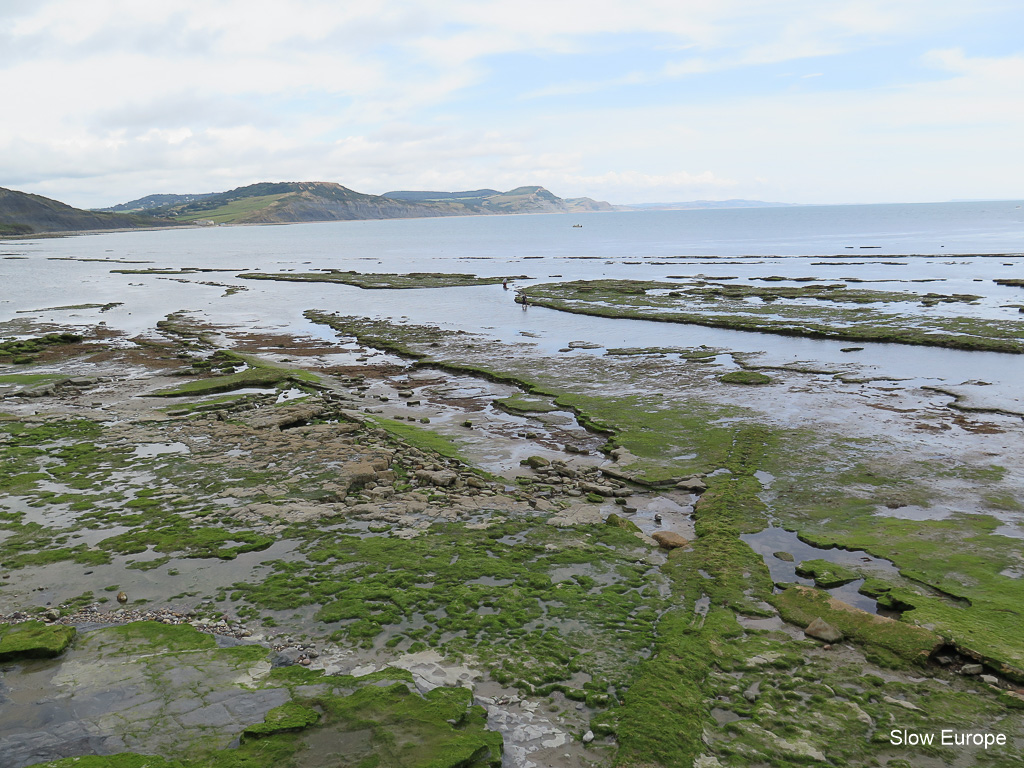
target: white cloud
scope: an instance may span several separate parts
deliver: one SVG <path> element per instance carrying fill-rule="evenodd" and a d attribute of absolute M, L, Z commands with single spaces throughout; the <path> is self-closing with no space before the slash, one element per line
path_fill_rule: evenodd
<path fill-rule="evenodd" d="M 522 0 L 383 0 L 363 5 L 317 0 L 270 4 L 241 0 L 186 0 L 156 5 L 121 0 L 0 2 L 0 86 L 8 106 L 0 126 L 0 185 L 19 185 L 78 204 L 101 205 L 164 189 L 206 191 L 263 179 L 320 178 L 370 192 L 421 186 L 472 187 L 544 183 L 560 194 L 601 196 L 620 201 L 730 195 L 808 199 L 993 195 L 956 187 L 957 181 L 1009 190 L 1024 174 L 1014 148 L 1024 127 L 1024 55 L 997 56 L 936 44 L 918 63 L 929 72 L 885 88 L 845 84 L 842 94 L 823 91 L 828 56 L 869 52 L 877 45 L 914 40 L 913 57 L 927 49 L 927 34 L 939 28 L 952 35 L 959 24 L 1007 9 L 1000 2 L 937 0 L 641 0 Z M 725 91 L 689 98 L 683 86 L 714 74 L 756 72 L 759 66 L 804 59 L 815 62 L 789 81 L 795 92 L 756 96 Z M 608 77 L 561 76 L 557 64 L 579 54 L 616 56 L 641 46 L 659 53 Z M 525 84 L 494 64 L 502 54 L 551 64 L 550 71 Z M 662 99 L 629 100 L 644 88 Z"/>

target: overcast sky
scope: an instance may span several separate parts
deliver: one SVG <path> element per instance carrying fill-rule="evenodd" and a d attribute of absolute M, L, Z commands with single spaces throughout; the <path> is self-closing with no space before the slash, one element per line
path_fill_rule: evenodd
<path fill-rule="evenodd" d="M 163 3 L 111 0 L 0 0 L 0 186 L 44 194 L 84 208 L 111 205 L 151 193 L 219 191 L 258 181 L 321 180 L 376 194 L 395 189 L 452 190 L 542 184 L 561 196 L 589 196 L 617 203 L 739 198 L 811 203 L 898 202 L 1024 197 L 1024 2 L 1013 0 L 375 0 L 359 3 L 330 0 L 172 0 Z"/>

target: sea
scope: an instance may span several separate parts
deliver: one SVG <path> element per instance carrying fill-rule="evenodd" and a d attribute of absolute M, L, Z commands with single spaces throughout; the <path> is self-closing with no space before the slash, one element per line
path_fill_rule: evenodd
<path fill-rule="evenodd" d="M 154 335 L 156 323 L 172 312 L 186 311 L 210 324 L 334 339 L 334 332 L 302 318 L 307 308 L 478 332 L 497 345 L 530 344 L 553 353 L 571 340 L 585 340 L 604 348 L 616 346 L 713 346 L 760 355 L 764 364 L 820 363 L 849 365 L 844 343 L 638 320 L 616 320 L 561 313 L 536 307 L 523 311 L 500 285 L 418 290 L 366 290 L 346 285 L 243 280 L 235 276 L 245 271 L 300 272 L 333 269 L 388 273 L 439 272 L 512 277 L 512 289 L 541 282 L 602 278 L 664 280 L 698 277 L 738 281 L 772 275 L 781 286 L 809 276 L 839 282 L 854 278 L 873 288 L 981 294 L 977 303 L 946 305 L 919 311 L 1023 322 L 1024 288 L 996 284 L 994 280 L 1024 277 L 1024 201 L 921 204 L 897 204 L 491 216 L 184 228 L 0 241 L 0 319 L 10 337 L 29 333 L 28 322 L 92 327 L 99 323 L 132 335 Z M 951 384 L 984 380 L 984 404 L 1024 413 L 1018 355 L 867 343 L 856 364 L 874 375 Z M 131 274 L 112 270 L 212 270 L 182 274 Z M 75 308 L 85 304 L 116 304 L 109 308 Z"/>

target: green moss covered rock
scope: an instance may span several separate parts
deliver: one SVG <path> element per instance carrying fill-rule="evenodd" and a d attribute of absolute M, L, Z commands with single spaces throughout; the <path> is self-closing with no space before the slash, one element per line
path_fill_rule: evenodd
<path fill-rule="evenodd" d="M 812 578 L 817 586 L 827 589 L 835 588 L 854 581 L 861 577 L 855 571 L 842 565 L 833 563 L 820 559 L 803 561 L 796 566 L 796 574 L 806 578 Z"/>
<path fill-rule="evenodd" d="M 68 646 L 76 634 L 75 628 L 63 625 L 49 625 L 39 621 L 29 621 L 15 625 L 0 625 L 0 662 L 28 658 L 50 658 L 60 655 Z"/>
<path fill-rule="evenodd" d="M 724 383 L 750 385 L 764 385 L 772 383 L 772 379 L 767 375 L 753 371 L 734 371 L 720 376 L 720 381 Z"/>

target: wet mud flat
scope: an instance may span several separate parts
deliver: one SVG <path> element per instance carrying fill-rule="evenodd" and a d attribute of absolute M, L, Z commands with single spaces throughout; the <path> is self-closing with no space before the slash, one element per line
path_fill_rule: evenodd
<path fill-rule="evenodd" d="M 1011 415 L 954 413 L 938 393 L 901 390 L 896 411 L 885 382 L 849 383 L 819 372 L 771 371 L 769 385 L 724 384 L 721 375 L 740 367 L 730 354 L 613 354 L 569 340 L 559 356 L 510 354 L 485 340 L 426 327 L 330 319 L 337 342 L 201 325 L 179 315 L 148 338 L 92 338 L 38 363 L 31 379 L 5 381 L 0 609 L 8 623 L 82 627 L 64 655 L 51 660 L 12 660 L 5 666 L 0 736 L 30 765 L 82 755 L 151 754 L 189 766 L 224 764 L 230 749 L 255 765 L 464 764 L 548 765 L 641 764 L 666 765 L 961 764 L 975 755 L 965 748 L 915 751 L 889 744 L 889 730 L 975 729 L 1008 734 L 998 759 L 1021 760 L 1020 653 L 1012 619 L 997 616 L 1015 594 L 1014 563 L 1019 531 L 1019 467 L 996 465 L 989 442 L 995 435 L 1011 450 L 1021 438 Z M 791 545 L 795 587 L 766 562 L 790 562 L 744 541 L 770 528 L 790 531 L 808 550 Z M 907 433 L 943 457 L 932 464 L 897 462 Z M 929 568 L 929 559 L 956 538 L 959 570 Z M 829 642 L 803 632 L 818 618 L 840 633 Z M 863 612 L 829 601 L 853 583 Z M 21 713 L 32 691 L 44 691 L 30 715 Z"/>

